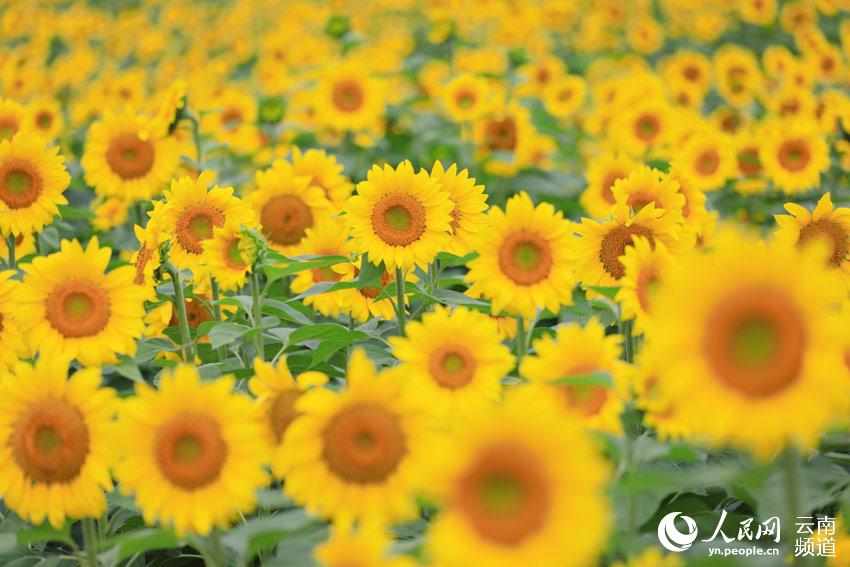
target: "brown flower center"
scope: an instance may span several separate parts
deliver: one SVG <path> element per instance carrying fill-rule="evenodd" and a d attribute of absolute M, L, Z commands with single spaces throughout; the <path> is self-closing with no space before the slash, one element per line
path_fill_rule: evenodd
<path fill-rule="evenodd" d="M 754 147 L 748 147 L 740 150 L 737 156 L 738 169 L 746 176 L 755 176 L 760 174 L 762 170 L 762 166 L 759 157 L 758 146 Z"/>
<path fill-rule="evenodd" d="M 112 171 L 124 180 L 129 180 L 143 177 L 152 169 L 154 162 L 154 146 L 150 140 L 141 140 L 136 133 L 125 133 L 117 136 L 111 141 L 106 153 L 106 160 Z"/>
<path fill-rule="evenodd" d="M 8 116 L 6 117 L 0 117 L 0 140 L 10 139 L 17 133 L 20 128 L 19 122 L 13 117 Z"/>
<path fill-rule="evenodd" d="M 41 111 L 37 113 L 35 119 L 35 123 L 37 127 L 43 130 L 47 130 L 52 126 L 54 119 L 53 115 L 48 111 Z"/>
<path fill-rule="evenodd" d="M 466 346 L 457 344 L 439 346 L 430 356 L 429 365 L 430 375 L 439 386 L 452 390 L 462 388 L 471 382 L 475 374 L 477 363 L 471 352 Z"/>
<path fill-rule="evenodd" d="M 829 246 L 831 253 L 829 257 L 829 263 L 834 266 L 839 266 L 847 257 L 850 250 L 850 239 L 847 232 L 842 226 L 835 222 L 827 219 L 821 219 L 810 223 L 801 228 L 798 240 L 797 245 L 801 247 L 813 241 L 817 241 L 826 242 Z"/>
<path fill-rule="evenodd" d="M 635 134 L 642 142 L 649 143 L 655 140 L 661 131 L 661 125 L 658 117 L 652 114 L 647 113 L 639 116 L 635 123 Z"/>
<path fill-rule="evenodd" d="M 218 423 L 208 415 L 184 412 L 160 426 L 157 432 L 154 447 L 156 461 L 160 471 L 167 480 L 180 488 L 191 491 L 208 485 L 218 478 L 227 458 L 227 447 Z"/>
<path fill-rule="evenodd" d="M 616 200 L 612 190 L 615 183 L 619 180 L 625 178 L 628 174 L 628 172 L 621 170 L 610 170 L 603 179 L 601 186 L 601 193 L 604 200 L 610 204 L 614 204 Z"/>
<path fill-rule="evenodd" d="M 486 130 L 486 140 L 485 144 L 488 149 L 495 150 L 512 151 L 516 147 L 517 141 L 517 127 L 513 118 L 507 117 L 507 118 L 496 120 L 491 120 L 487 123 Z"/>
<path fill-rule="evenodd" d="M 310 208 L 300 197 L 293 195 L 278 195 L 271 198 L 263 207 L 260 215 L 263 229 L 271 241 L 279 245 L 288 246 L 299 243 L 304 236 L 307 229 L 312 227 L 314 222 L 313 214 Z"/>
<path fill-rule="evenodd" d="M 198 203 L 188 206 L 180 215 L 176 224 L 176 237 L 181 246 L 189 253 L 198 255 L 203 252 L 203 241 L 212 237 L 214 227 L 221 227 L 224 223 L 225 217 L 223 212 L 207 203 Z"/>
<path fill-rule="evenodd" d="M 4 163 L 0 169 L 0 199 L 11 209 L 17 209 L 29 207 L 37 200 L 43 188 L 43 183 L 41 175 L 31 162 L 17 158 L 12 158 Z"/>
<path fill-rule="evenodd" d="M 45 300 L 46 316 L 51 326 L 66 338 L 75 338 L 92 336 L 97 334 L 107 326 L 111 313 L 109 297 L 105 291 L 94 283 L 83 280 L 71 280 L 57 285 Z"/>
<path fill-rule="evenodd" d="M 293 421 L 302 414 L 295 409 L 295 404 L 300 397 L 301 393 L 298 389 L 292 389 L 279 392 L 272 401 L 269 408 L 269 418 L 276 442 L 280 443 L 286 430 Z"/>
<path fill-rule="evenodd" d="M 552 269 L 553 263 L 552 251 L 550 243 L 536 233 L 522 229 L 508 236 L 499 248 L 499 264 L 501 272 L 517 285 L 528 286 L 538 283 L 547 277 Z"/>
<path fill-rule="evenodd" d="M 778 161 L 783 168 L 789 171 L 796 172 L 804 169 L 809 163 L 811 159 L 811 153 L 808 145 L 803 139 L 792 139 L 784 142 L 780 147 L 778 151 Z"/>
<path fill-rule="evenodd" d="M 332 473 L 348 482 L 359 484 L 380 483 L 392 475 L 397 469 L 407 452 L 407 439 L 397 415 L 381 404 L 370 402 L 361 402 L 342 407 L 322 431 L 323 445 L 322 457 Z"/>
<path fill-rule="evenodd" d="M 185 307 L 188 325 L 193 328 L 197 328 L 201 323 L 212 320 L 212 318 L 207 308 L 204 306 L 202 301 L 195 299 L 186 299 L 185 303 Z M 176 312 L 173 311 L 169 324 L 169 326 L 177 326 L 179 323 Z"/>
<path fill-rule="evenodd" d="M 599 252 L 599 258 L 606 272 L 611 275 L 614 279 L 620 279 L 624 274 L 625 269 L 619 258 L 624 255 L 626 247 L 632 244 L 634 236 L 641 236 L 646 237 L 652 245 L 654 242 L 653 233 L 650 229 L 640 225 L 633 224 L 631 225 L 617 225 L 604 235 L 601 242 Z"/>
<path fill-rule="evenodd" d="M 747 397 L 760 398 L 776 395 L 794 383 L 799 378 L 808 339 L 806 328 L 797 308 L 784 293 L 768 288 L 753 288 L 739 291 L 722 299 L 715 304 L 705 330 L 703 346 L 710 367 L 719 381 L 726 386 Z"/>
<path fill-rule="evenodd" d="M 371 223 L 374 233 L 390 246 L 407 246 L 418 240 L 425 231 L 426 227 L 426 215 L 425 208 L 417 199 L 410 195 L 402 193 L 393 193 L 383 197 L 374 207 L 371 217 Z"/>
<path fill-rule="evenodd" d="M 332 92 L 332 99 L 335 107 L 345 112 L 354 112 L 358 110 L 363 106 L 364 100 L 364 92 L 362 87 L 358 82 L 351 80 L 346 80 L 334 84 Z"/>
<path fill-rule="evenodd" d="M 718 151 L 712 148 L 701 152 L 697 157 L 694 166 L 697 173 L 704 176 L 710 176 L 717 172 L 720 162 L 720 157 Z"/>
<path fill-rule="evenodd" d="M 44 483 L 56 483 L 69 482 L 78 476 L 88 456 L 90 446 L 89 429 L 82 414 L 75 406 L 64 400 L 55 398 L 48 398 L 33 402 L 14 424 L 9 441 L 13 457 L 25 474 L 28 480 Z"/>

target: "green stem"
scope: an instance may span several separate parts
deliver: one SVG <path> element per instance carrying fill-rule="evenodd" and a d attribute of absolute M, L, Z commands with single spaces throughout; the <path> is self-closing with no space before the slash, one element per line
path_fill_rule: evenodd
<path fill-rule="evenodd" d="M 517 324 L 516 339 L 516 357 L 517 375 L 520 376 L 520 370 L 521 364 L 526 353 L 527 344 L 525 334 L 525 321 L 522 315 L 516 317 Z"/>
<path fill-rule="evenodd" d="M 635 348 L 634 337 L 632 332 L 633 324 L 632 319 L 627 321 L 621 321 L 621 330 L 623 337 L 623 352 L 625 361 L 630 363 L 634 362 Z"/>
<path fill-rule="evenodd" d="M 195 117 L 191 118 L 192 128 L 192 134 L 196 152 L 196 161 L 199 168 L 201 167 L 202 159 L 202 144 L 201 140 L 199 120 Z"/>
<path fill-rule="evenodd" d="M 396 311 L 398 322 L 399 333 L 401 336 L 405 336 L 406 311 L 405 300 L 405 280 L 404 275 L 400 267 L 395 267 L 395 279 L 397 300 L 397 307 Z"/>
<path fill-rule="evenodd" d="M 252 311 L 255 328 L 259 329 L 262 324 L 262 299 L 260 291 L 258 270 L 254 269 L 251 274 Z M 259 330 L 253 334 L 255 356 L 259 357 L 264 360 L 264 350 L 262 330 Z"/>
<path fill-rule="evenodd" d="M 194 348 L 188 323 L 188 319 L 186 309 L 186 301 L 182 282 L 178 270 L 170 264 L 166 264 L 165 270 L 170 274 L 175 292 L 174 300 L 182 342 L 185 350 L 184 355 L 184 360 L 191 363 L 195 361 Z"/>
<path fill-rule="evenodd" d="M 215 321 L 218 322 L 222 321 L 222 312 L 220 302 L 220 292 L 217 280 L 213 277 L 210 278 L 211 288 L 211 293 L 213 305 L 213 313 Z M 225 348 L 220 346 L 217 350 L 218 361 L 223 361 L 226 356 Z"/>
<path fill-rule="evenodd" d="M 785 525 L 790 529 L 796 524 L 797 518 L 800 514 L 800 489 L 801 467 L 801 458 L 797 449 L 793 447 L 788 447 L 783 456 L 782 460 L 787 506 L 787 518 Z M 787 543 L 789 548 L 788 553 L 793 555 L 794 549 L 793 538 L 789 537 Z M 806 563 L 804 557 L 794 557 L 794 565 L 803 565 Z"/>
<path fill-rule="evenodd" d="M 83 534 L 84 549 L 87 565 L 90 567 L 98 567 L 97 548 L 98 544 L 95 520 L 91 518 L 86 518 L 82 520 Z"/>
<path fill-rule="evenodd" d="M 8 258 L 8 267 L 11 269 L 17 269 L 16 254 L 16 236 L 13 234 L 9 234 L 6 239 Z"/>

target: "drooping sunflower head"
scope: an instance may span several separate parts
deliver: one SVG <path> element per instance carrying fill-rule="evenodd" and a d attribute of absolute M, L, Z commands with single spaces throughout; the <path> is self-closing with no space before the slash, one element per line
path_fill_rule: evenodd
<path fill-rule="evenodd" d="M 22 132 L 9 139 L 0 141 L 0 232 L 6 235 L 11 234 L 19 235 L 40 232 L 58 213 L 58 205 L 68 204 L 63 194 L 71 180 L 63 164 L 63 159 L 58 153 L 58 147 L 48 148 L 39 136 L 30 132 Z"/>
<path fill-rule="evenodd" d="M 655 296 L 653 325 L 647 335 L 664 363 L 659 370 L 659 385 L 675 406 L 677 413 L 694 432 L 713 444 L 738 444 L 766 457 L 789 443 L 808 446 L 835 417 L 836 405 L 846 400 L 843 340 L 833 307 L 845 293 L 840 277 L 823 266 L 822 258 L 787 246 L 765 245 L 754 237 L 735 231 L 722 231 L 716 236 L 711 254 L 689 253 L 669 269 Z M 756 429 L 737 426 L 743 420 L 757 420 L 764 426 Z"/>
<path fill-rule="evenodd" d="M 116 408 L 114 391 L 100 387 L 100 372 L 96 369 L 80 370 L 68 379 L 68 360 L 60 356 L 42 355 L 33 366 L 25 362 L 18 363 L 11 374 L 5 375 L 0 389 L 5 403 L 0 411 L 2 458 L 0 469 L 0 491 L 7 506 L 36 525 L 46 520 L 57 529 L 64 524 L 66 518 L 100 517 L 107 508 L 104 491 L 112 488 L 109 471 L 114 459 L 107 440 Z M 44 498 L 49 491 L 51 498 Z"/>
<path fill-rule="evenodd" d="M 474 247 L 480 256 L 469 262 L 468 281 L 473 282 L 468 293 L 490 298 L 494 315 L 504 311 L 530 317 L 540 308 L 545 307 L 556 313 L 562 304 L 570 304 L 575 279 L 571 267 L 573 244 L 570 232 L 571 224 L 549 203 L 534 205 L 527 193 L 523 192 L 509 199 L 504 210 L 492 208 L 488 214 L 488 225 L 484 227 Z"/>
<path fill-rule="evenodd" d="M 154 137 L 149 135 L 148 120 L 143 116 L 125 111 L 119 114 L 105 113 L 104 117 L 89 128 L 85 143 L 85 151 L 81 161 L 87 183 L 101 195 L 121 197 L 136 200 L 149 199 L 162 191 L 177 169 L 180 152 L 178 143 L 172 136 Z"/>
<path fill-rule="evenodd" d="M 471 245 L 486 223 L 487 196 L 483 185 L 476 185 L 476 180 L 468 176 L 467 170 L 458 171 L 457 165 L 453 164 L 446 170 L 440 161 L 436 161 L 430 174 L 431 178 L 437 181 L 443 191 L 447 192 L 453 205 L 451 212 L 451 235 L 445 243 L 445 249 L 449 252 L 461 256 L 471 251 Z"/>
<path fill-rule="evenodd" d="M 232 376 L 222 376 L 213 381 L 201 382 L 197 369 L 191 366 L 180 366 L 163 378 L 158 389 L 139 384 L 136 395 L 124 404 L 116 429 L 115 445 L 122 458 L 115 468 L 115 474 L 125 492 L 133 494 L 146 522 L 172 524 L 178 534 L 192 533 L 207 534 L 214 526 L 224 528 L 238 512 L 249 513 L 255 505 L 255 491 L 269 481 L 263 468 L 269 449 L 263 426 L 256 420 L 246 418 L 253 410 L 248 396 L 232 392 L 234 381 Z"/>
<path fill-rule="evenodd" d="M 58 354 L 68 358 L 75 358 L 84 364 L 103 364 L 113 362 L 118 354 L 133 354 L 143 327 L 143 302 L 147 291 L 134 283 L 135 270 L 129 266 L 122 266 L 106 272 L 112 251 L 109 247 L 100 247 L 95 237 L 84 249 L 78 241 L 62 241 L 60 251 L 46 256 L 37 257 L 29 264 L 23 266 L 24 284 L 13 307 L 15 318 L 30 345 L 44 354 Z"/>
<path fill-rule="evenodd" d="M 353 243 L 358 252 L 368 253 L 370 261 L 377 264 L 383 261 L 388 269 L 400 268 L 406 271 L 416 265 L 424 267 L 430 263 L 444 244 L 451 230 L 451 215 L 454 205 L 447 191 L 423 169 L 416 173 L 410 161 L 404 161 L 394 168 L 388 165 L 371 167 L 366 180 L 358 184 L 356 194 L 348 200 L 345 218 L 351 232 Z"/>

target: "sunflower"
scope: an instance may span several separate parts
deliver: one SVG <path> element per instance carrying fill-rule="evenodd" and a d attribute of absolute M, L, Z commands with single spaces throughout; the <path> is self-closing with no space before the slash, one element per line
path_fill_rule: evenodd
<path fill-rule="evenodd" d="M 18 291 L 21 285 L 14 277 L 17 273 L 12 270 L 0 271 L 0 346 L 0 369 L 8 368 L 16 364 L 20 358 L 25 358 L 30 354 L 18 324 L 13 315 L 12 307 L 17 298 Z"/>
<path fill-rule="evenodd" d="M 392 542 L 385 529 L 379 524 L 375 522 L 368 522 L 358 526 L 357 530 L 336 527 L 328 540 L 314 549 L 313 556 L 323 567 L 413 567 L 418 564 L 411 558 L 404 556 L 392 556 L 390 550 Z"/>
<path fill-rule="evenodd" d="M 262 230 L 272 246 L 284 254 L 290 254 L 297 250 L 308 229 L 331 216 L 333 207 L 320 186 L 312 185 L 314 177 L 310 174 L 304 175 L 296 175 L 293 166 L 284 160 L 276 160 L 269 169 L 256 172 L 257 189 L 247 196 L 246 200 L 253 208 L 260 220 Z"/>
<path fill-rule="evenodd" d="M 113 390 L 100 387 L 100 372 L 94 368 L 80 370 L 68 379 L 68 359 L 52 356 L 40 356 L 34 366 L 20 361 L 11 373 L 5 374 L 0 385 L 0 448 L 0 490 L 5 504 L 23 518 L 35 524 L 41 524 L 46 518 L 55 529 L 60 529 L 68 518 L 98 518 L 107 510 L 107 504 L 104 491 L 113 489 L 109 471 L 114 459 L 107 438 L 112 427 L 117 401 Z"/>
<path fill-rule="evenodd" d="M 677 253 L 691 246 L 693 235 L 682 230 L 676 217 L 665 214 L 663 210 L 656 209 L 654 203 L 649 203 L 636 213 L 631 212 L 627 205 L 620 203 L 611 208 L 612 218 L 600 222 L 585 218 L 577 228 L 578 237 L 577 275 L 585 286 L 604 286 L 617 285 L 619 280 L 625 275 L 625 268 L 620 259 L 625 253 L 627 247 L 633 245 L 635 235 L 647 238 L 652 246 L 657 241 L 663 242 L 671 252 Z"/>
<path fill-rule="evenodd" d="M 172 83 L 162 96 L 153 112 L 151 117 L 148 122 L 147 132 L 143 133 L 141 137 L 146 140 L 152 136 L 156 138 L 166 136 L 175 125 L 179 112 L 185 107 L 187 86 L 186 81 L 182 79 L 178 79 Z"/>
<path fill-rule="evenodd" d="M 485 212 L 487 208 L 487 197 L 483 185 L 476 185 L 476 180 L 469 177 L 466 169 L 458 171 L 457 164 L 453 164 L 446 170 L 440 161 L 436 161 L 430 174 L 431 179 L 436 180 L 443 191 L 448 192 L 450 200 L 454 206 L 451 212 L 451 235 L 443 246 L 445 250 L 455 255 L 462 256 L 470 252 L 472 243 L 487 222 Z"/>
<path fill-rule="evenodd" d="M 474 296 L 484 296 L 492 300 L 492 313 L 497 315 L 504 311 L 521 315 L 527 318 L 533 317 L 539 308 L 546 308 L 555 313 L 560 312 L 560 306 L 571 304 L 575 279 L 571 268 L 572 262 L 569 256 L 572 250 L 571 223 L 549 203 L 541 203 L 535 207 L 527 193 L 523 192 L 510 198 L 504 211 L 496 206 L 488 212 L 488 225 L 482 230 L 475 249 L 480 255 L 468 263 L 469 271 L 466 277 L 471 283 L 468 293 Z"/>
<path fill-rule="evenodd" d="M 647 153 L 652 153 L 667 145 L 676 138 L 677 122 L 675 111 L 668 103 L 661 99 L 638 100 L 632 105 L 622 109 L 619 115 L 612 120 L 611 129 L 609 139 L 616 149 L 634 156 L 641 156 Z"/>
<path fill-rule="evenodd" d="M 628 206 L 632 211 L 637 212 L 650 203 L 654 204 L 656 210 L 663 210 L 666 216 L 680 217 L 686 200 L 679 190 L 677 182 L 659 170 L 645 166 L 640 166 L 624 178 L 616 181 L 611 190 L 617 204 L 622 203 Z"/>
<path fill-rule="evenodd" d="M 610 153 L 605 153 L 591 160 L 586 171 L 587 186 L 580 198 L 580 202 L 584 209 L 591 217 L 600 218 L 608 216 L 610 207 L 616 202 L 612 189 L 617 181 L 625 178 L 633 171 L 642 166 L 639 162 L 624 154 Z"/>
<path fill-rule="evenodd" d="M 820 432 L 831 423 L 846 398 L 843 331 L 834 309 L 846 292 L 839 278 L 823 266 L 821 257 L 784 246 L 766 246 L 754 236 L 730 230 L 717 234 L 711 254 L 694 253 L 682 257 L 666 274 L 655 296 L 654 315 L 649 344 L 664 363 L 658 369 L 658 387 L 669 400 L 687 428 L 713 444 L 738 444 L 765 458 L 788 443 L 812 446 Z M 757 423 L 760 427 L 742 427 L 741 423 Z"/>
<path fill-rule="evenodd" d="M 652 317 L 652 306 L 655 300 L 655 293 L 660 281 L 664 278 L 664 273 L 671 261 L 671 257 L 663 243 L 659 241 L 653 247 L 645 237 L 635 236 L 632 242 L 633 246 L 628 246 L 620 260 L 624 268 L 624 275 L 620 282 L 620 289 L 617 294 L 616 299 L 621 306 L 621 317 L 625 320 L 634 320 L 634 329 L 636 333 L 643 333 Z"/>
<path fill-rule="evenodd" d="M 373 75 L 363 65 L 351 61 L 325 67 L 315 92 L 316 116 L 322 123 L 335 130 L 346 131 L 368 130 L 376 128 L 383 116 L 386 102 L 386 86 L 384 82 Z"/>
<path fill-rule="evenodd" d="M 48 141 L 55 140 L 63 129 L 64 125 L 64 120 L 60 105 L 54 98 L 43 97 L 35 100 L 26 106 L 26 127 L 38 133 L 43 138 Z"/>
<path fill-rule="evenodd" d="M 698 188 L 689 174 L 685 172 L 676 164 L 672 164 L 668 176 L 678 184 L 679 192 L 686 198 L 681 212 L 684 219 L 687 224 L 692 225 L 698 224 L 709 214 L 706 205 L 707 198 L 705 192 Z"/>
<path fill-rule="evenodd" d="M 96 238 L 92 238 L 85 249 L 76 241 L 62 240 L 59 252 L 34 258 L 31 263 L 22 266 L 25 276 L 16 300 L 11 307 L 13 315 L 30 347 L 39 350 L 43 356 L 58 355 L 71 359 L 75 358 L 85 365 L 98 365 L 113 363 L 119 354 L 133 354 L 136 350 L 136 340 L 141 336 L 143 325 L 145 290 L 133 283 L 135 271 L 131 266 L 122 266 L 105 273 L 113 250 L 107 247 L 100 247 Z"/>
<path fill-rule="evenodd" d="M 721 188 L 727 180 L 734 176 L 736 166 L 735 155 L 732 149 L 732 141 L 724 133 L 707 128 L 702 128 L 687 140 L 675 154 L 674 160 L 681 169 L 689 175 L 696 187 L 705 191 L 711 191 Z"/>
<path fill-rule="evenodd" d="M 825 172 L 830 165 L 828 144 L 816 127 L 808 121 L 795 120 L 776 122 L 765 125 L 763 140 L 759 156 L 767 175 L 771 180 L 774 186 L 788 193 L 798 193 L 819 186 L 821 173 Z"/>
<path fill-rule="evenodd" d="M 727 44 L 718 49 L 714 55 L 714 73 L 718 90 L 730 105 L 737 108 L 743 107 L 750 103 L 761 89 L 762 79 L 757 60 L 752 52 L 736 45 Z"/>
<path fill-rule="evenodd" d="M 456 418 L 468 418 L 497 401 L 501 395 L 501 380 L 513 367 L 513 357 L 509 349 L 503 344 L 495 321 L 485 314 L 459 307 L 452 311 L 439 306 L 434 312 L 424 314 L 421 322 L 411 321 L 406 328 L 406 337 L 390 337 L 394 356 L 401 362 L 395 369 L 401 379 L 407 380 L 407 387 L 420 393 L 423 398 L 432 400 L 435 411 L 450 422 Z"/>
<path fill-rule="evenodd" d="M 370 261 L 377 265 L 382 261 L 390 271 L 395 268 L 408 270 L 416 265 L 424 267 L 434 260 L 452 232 L 451 213 L 455 206 L 449 191 L 442 189 L 442 184 L 423 170 L 415 174 L 410 161 L 404 161 L 394 169 L 388 165 L 371 167 L 367 175 L 367 179 L 357 185 L 357 194 L 348 200 L 345 219 L 350 229 L 355 250 L 368 253 Z"/>
<path fill-rule="evenodd" d="M 261 145 L 262 140 L 260 131 L 257 125 L 257 103 L 253 95 L 249 92 L 240 88 L 228 87 L 215 94 L 204 102 L 203 106 L 211 110 L 202 117 L 201 128 L 213 138 L 224 143 L 233 151 L 239 153 L 249 153 L 257 150 Z"/>
<path fill-rule="evenodd" d="M 352 250 L 344 225 L 335 217 L 319 223 L 316 227 L 307 229 L 304 237 L 298 247 L 298 254 L 321 256 L 341 256 L 350 257 Z M 292 291 L 297 294 L 304 293 L 316 284 L 327 282 L 340 282 L 345 274 L 343 269 L 337 270 L 335 266 L 326 266 L 302 271 L 295 275 L 290 286 Z M 342 291 L 335 291 L 306 296 L 303 300 L 305 305 L 328 317 L 337 317 L 340 313 L 341 307 L 339 299 Z"/>
<path fill-rule="evenodd" d="M 324 386 L 329 378 L 321 372 L 311 371 L 305 372 L 294 378 L 288 368 L 285 355 L 273 366 L 256 357 L 253 364 L 254 376 L 248 381 L 248 389 L 256 397 L 255 408 L 256 415 L 265 428 L 270 446 L 275 447 L 280 446 L 285 432 L 291 424 L 301 413 L 294 406 L 304 392 L 312 387 Z"/>
<path fill-rule="evenodd" d="M 303 152 L 297 147 L 293 147 L 291 157 L 292 169 L 296 177 L 307 176 L 311 177 L 309 185 L 315 187 L 319 187 L 324 190 L 326 198 L 330 201 L 335 209 L 340 209 L 351 194 L 353 189 L 353 185 L 347 176 L 343 174 L 343 165 L 338 163 L 335 156 L 320 149 L 309 149 Z"/>
<path fill-rule="evenodd" d="M 552 115 L 563 119 L 571 116 L 577 112 L 584 102 L 586 95 L 587 88 L 583 78 L 575 75 L 567 75 L 554 81 L 544 90 L 543 97 L 543 102 L 546 109 Z"/>
<path fill-rule="evenodd" d="M 24 127 L 26 123 L 26 109 L 18 103 L 10 99 L 0 98 L 0 141 L 10 139 Z"/>
<path fill-rule="evenodd" d="M 157 221 L 150 220 L 143 229 L 140 225 L 134 225 L 134 232 L 140 247 L 131 255 L 130 262 L 135 271 L 133 283 L 149 291 L 148 300 L 155 299 L 156 294 L 154 288 L 156 284 L 155 272 L 161 266 L 161 259 L 160 244 L 166 239 Z"/>
<path fill-rule="evenodd" d="M 706 92 L 711 85 L 711 67 L 710 62 L 703 54 L 690 50 L 678 50 L 675 54 L 664 58 L 660 63 L 660 72 L 668 84 L 682 81 L 692 86 L 699 92 Z"/>
<path fill-rule="evenodd" d="M 171 137 L 147 137 L 149 128 L 147 120 L 142 116 L 126 111 L 117 114 L 107 111 L 101 120 L 91 125 L 85 140 L 85 150 L 81 161 L 86 181 L 100 195 L 121 197 L 130 200 L 146 200 L 160 193 L 174 174 L 179 164 L 180 152 L 178 141 Z"/>
<path fill-rule="evenodd" d="M 442 106 L 449 117 L 456 122 L 470 122 L 482 116 L 492 108 L 493 102 L 492 90 L 489 82 L 483 78 L 467 72 L 454 77 L 443 86 L 440 94 Z"/>
<path fill-rule="evenodd" d="M 658 386 L 658 374 L 660 366 L 663 362 L 659 360 L 657 354 L 650 348 L 642 348 L 638 353 L 634 366 L 629 367 L 627 372 L 631 377 L 630 381 L 634 396 L 635 406 L 643 412 L 643 421 L 654 430 L 659 438 L 663 440 L 677 440 L 690 437 L 693 433 L 683 422 L 676 407 L 664 396 L 665 392 Z"/>
<path fill-rule="evenodd" d="M 622 388 L 619 384 L 626 365 L 620 360 L 622 338 L 618 335 L 606 335 L 604 326 L 592 317 L 583 328 L 576 323 L 558 326 L 554 336 L 545 335 L 533 342 L 534 354 L 523 359 L 519 374 L 533 383 L 551 387 L 548 391 L 557 399 L 565 410 L 580 419 L 588 428 L 622 434 L 620 415 L 623 411 Z M 568 379 L 601 373 L 610 375 L 612 386 L 594 384 L 570 383 Z"/>
<path fill-rule="evenodd" d="M 214 229 L 231 222 L 235 226 L 254 223 L 255 219 L 253 212 L 244 202 L 234 195 L 231 187 L 210 186 L 215 178 L 215 172 L 206 171 L 199 174 L 196 180 L 186 176 L 171 181 L 170 190 L 165 191 L 163 204 L 153 210 L 151 220 L 159 225 L 161 231 L 171 237 L 171 246 L 169 250 L 169 259 L 180 269 L 196 269 L 202 265 L 204 248 L 202 243 L 213 236 Z"/>
<path fill-rule="evenodd" d="M 0 140 L 0 231 L 5 235 L 13 234 L 18 235 L 39 232 L 59 213 L 58 206 L 68 203 L 63 193 L 70 183 L 70 178 L 63 164 L 63 158 L 58 153 L 58 147 L 47 148 L 44 141 L 37 135 L 30 132 L 22 132 L 9 139 Z"/>
<path fill-rule="evenodd" d="M 760 156 L 760 149 L 764 141 L 763 136 L 753 128 L 742 128 L 734 136 L 734 149 L 736 153 L 736 158 L 738 178 L 735 182 L 734 187 L 737 192 L 744 194 L 752 194 L 764 191 L 768 185 L 764 175 L 764 169 Z"/>
<path fill-rule="evenodd" d="M 417 508 L 412 497 L 423 481 L 421 464 L 430 444 L 431 417 L 427 411 L 428 402 L 410 392 L 402 383 L 376 371 L 362 349 L 352 351 L 346 375 L 346 388 L 338 394 L 324 388 L 314 388 L 302 395 L 294 408 L 303 414 L 290 425 L 284 436 L 283 447 L 278 453 L 275 465 L 285 474 L 287 494 L 310 511 L 325 517 L 332 517 L 342 526 L 367 517 L 377 521 L 399 521 L 416 517 Z"/>
<path fill-rule="evenodd" d="M 333 292 L 334 298 L 338 303 L 340 312 L 348 314 L 361 322 L 366 322 L 371 316 L 388 320 L 395 319 L 395 313 L 392 301 L 388 296 L 381 297 L 385 289 L 391 284 L 395 282 L 395 274 L 385 270 L 381 275 L 379 281 L 380 287 L 367 286 L 360 288 L 353 288 L 343 289 Z M 362 260 L 358 258 L 353 262 L 347 262 L 331 266 L 332 270 L 340 275 L 339 282 L 353 282 L 359 278 L 359 266 Z M 406 282 L 415 282 L 417 278 L 411 270 L 405 277 Z M 405 294 L 405 305 L 407 305 L 409 294 Z"/>
<path fill-rule="evenodd" d="M 202 241 L 203 251 L 202 263 L 204 267 L 201 271 L 206 273 L 217 281 L 222 291 L 237 291 L 245 285 L 249 273 L 251 273 L 256 254 L 254 239 L 244 234 L 240 225 L 233 221 L 229 221 L 223 226 L 214 228 L 212 237 Z"/>
<path fill-rule="evenodd" d="M 255 492 L 269 481 L 263 466 L 269 449 L 262 425 L 256 420 L 246 418 L 253 410 L 248 396 L 233 392 L 234 380 L 230 374 L 202 383 L 196 367 L 183 365 L 164 375 L 157 390 L 144 383 L 137 383 L 135 396 L 124 403 L 119 415 L 114 441 L 121 458 L 115 467 L 115 475 L 125 493 L 133 493 L 146 523 L 151 524 L 157 520 L 173 526 L 179 536 L 189 533 L 206 534 L 214 527 L 225 528 L 237 514 L 250 512 L 255 507 Z"/>
<path fill-rule="evenodd" d="M 509 396 L 500 406 L 483 413 L 447 440 L 448 446 L 434 455 L 439 459 L 432 468 L 432 482 L 445 505 L 430 528 L 427 545 L 435 564 L 447 567 L 478 565 L 501 567 L 521 565 L 550 565 L 555 556 L 561 566 L 579 566 L 595 564 L 604 544 L 610 523 L 608 508 L 604 494 L 608 470 L 589 438 L 570 414 L 559 412 L 552 400 L 530 387 L 524 387 Z"/>
<path fill-rule="evenodd" d="M 806 247 L 814 244 L 823 246 L 824 258 L 828 266 L 839 269 L 842 274 L 850 279 L 850 208 L 842 207 L 837 208 L 833 205 L 830 193 L 826 193 L 819 200 L 815 209 L 811 212 L 796 203 L 786 203 L 785 208 L 790 215 L 774 215 L 778 227 L 774 234 L 778 243 L 788 246 Z"/>

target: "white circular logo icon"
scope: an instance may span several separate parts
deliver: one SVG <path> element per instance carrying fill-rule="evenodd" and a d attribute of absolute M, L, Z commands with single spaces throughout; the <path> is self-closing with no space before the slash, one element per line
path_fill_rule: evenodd
<path fill-rule="evenodd" d="M 679 512 L 672 512 L 663 517 L 659 523 L 657 532 L 658 538 L 663 547 L 672 552 L 682 552 L 688 549 L 697 537 L 697 526 L 695 521 L 690 517 L 683 515 Z M 675 519 L 680 516 L 685 523 L 687 528 L 687 532 L 683 533 L 679 531 L 675 524 Z"/>

